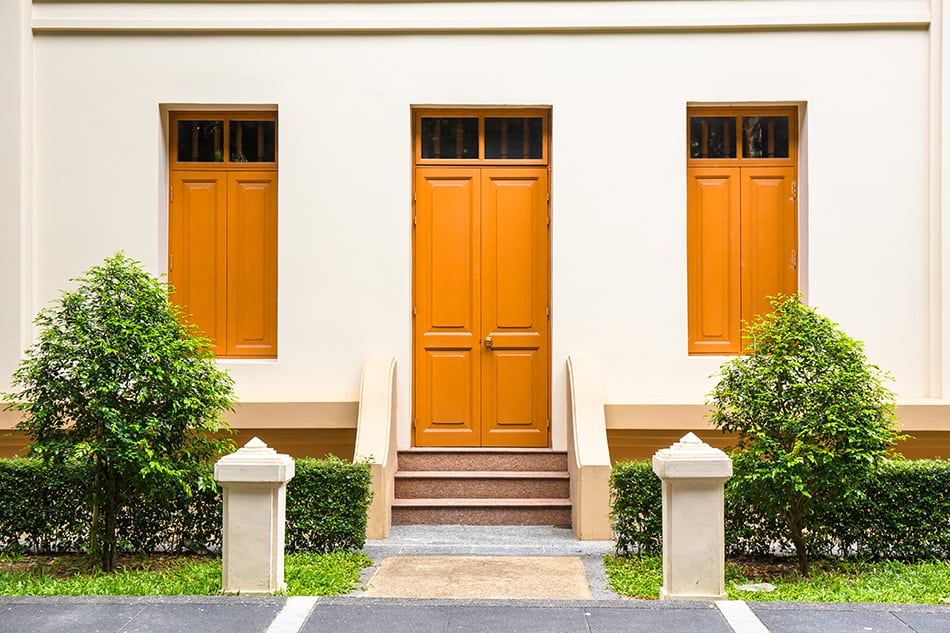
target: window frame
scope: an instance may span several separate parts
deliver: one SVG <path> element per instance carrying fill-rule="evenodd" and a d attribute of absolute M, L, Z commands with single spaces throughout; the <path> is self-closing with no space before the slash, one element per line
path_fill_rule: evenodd
<path fill-rule="evenodd" d="M 773 268 L 778 287 L 776 292 L 790 292 L 788 278 L 794 273 L 794 293 L 800 286 L 800 265 L 798 180 L 800 175 L 799 158 L 800 108 L 795 105 L 687 105 L 685 127 L 687 222 L 687 351 L 689 356 L 732 356 L 746 354 L 742 328 L 746 314 L 753 312 L 756 299 L 749 303 L 744 282 L 745 277 L 760 261 L 746 261 L 744 242 L 760 234 L 757 229 L 747 229 L 750 209 L 743 210 L 745 178 L 744 171 L 751 178 L 764 170 L 791 171 L 793 175 L 789 183 L 789 200 L 794 206 L 791 230 L 779 235 L 777 253 L 784 254 L 783 247 L 791 246 L 789 269 Z M 699 279 L 709 267 L 719 265 L 719 260 L 705 260 L 704 243 L 697 243 L 697 202 L 693 196 L 698 195 L 693 178 L 707 178 L 718 171 L 724 179 L 729 171 L 736 180 L 730 190 L 730 208 L 735 205 L 736 209 L 721 239 L 728 240 L 729 248 L 712 257 L 723 257 L 722 253 L 728 251 L 729 276 L 721 280 L 722 286 L 737 294 L 722 304 L 719 313 L 727 332 L 736 332 L 735 340 L 710 338 L 700 330 L 703 310 L 705 279 Z M 749 158 L 742 156 L 742 118 L 751 116 L 788 116 L 788 156 L 775 158 Z M 691 118 L 696 116 L 709 117 L 735 117 L 736 158 L 692 158 L 690 143 Z"/>
<path fill-rule="evenodd" d="M 185 108 L 168 110 L 168 215 L 167 268 L 169 282 L 175 277 L 173 255 L 187 255 L 189 248 L 175 237 L 175 192 L 173 188 L 178 179 L 190 173 L 200 179 L 205 175 L 223 178 L 225 206 L 223 210 L 225 225 L 223 237 L 215 230 L 213 248 L 224 248 L 223 268 L 218 270 L 215 284 L 214 305 L 223 306 L 224 316 L 214 318 L 214 328 L 220 330 L 221 318 L 225 325 L 223 331 L 214 332 L 213 351 L 218 360 L 274 360 L 278 357 L 279 225 L 279 202 L 277 189 L 279 181 L 279 134 L 278 111 L 271 109 L 233 108 L 223 106 L 219 108 Z M 266 258 L 260 262 L 268 271 L 260 289 L 264 322 L 264 340 L 271 341 L 259 353 L 244 341 L 240 315 L 234 314 L 232 303 L 239 306 L 243 285 L 233 278 L 240 256 L 230 253 L 230 248 L 237 242 L 240 231 L 228 231 L 234 210 L 231 205 L 232 185 L 246 179 L 250 182 L 269 182 L 274 187 L 272 220 L 264 226 L 268 233 L 262 234 L 262 248 Z M 178 161 L 178 123 L 184 120 L 222 121 L 224 157 L 223 161 Z M 230 155 L 230 125 L 231 121 L 272 121 L 274 125 L 274 161 L 232 161 Z M 189 308 L 175 301 L 188 313 Z M 178 267 L 183 265 L 179 258 Z M 232 348 L 244 350 L 235 352 Z"/>

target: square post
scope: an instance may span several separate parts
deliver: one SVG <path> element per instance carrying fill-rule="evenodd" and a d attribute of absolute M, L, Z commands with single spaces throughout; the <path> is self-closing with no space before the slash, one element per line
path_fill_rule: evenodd
<path fill-rule="evenodd" d="M 278 454 L 255 436 L 244 447 L 229 455 L 222 457 L 214 466 L 214 477 L 223 487 L 222 588 L 223 593 L 269 594 L 286 589 L 283 561 L 284 557 L 286 484 L 294 475 L 294 460 L 287 455 Z"/>
<path fill-rule="evenodd" d="M 720 600 L 726 598 L 724 579 L 724 483 L 732 474 L 732 462 L 724 452 L 703 442 L 694 433 L 689 433 L 669 448 L 658 451 L 653 457 L 653 470 L 662 481 L 663 583 L 660 592 L 660 600 Z"/>

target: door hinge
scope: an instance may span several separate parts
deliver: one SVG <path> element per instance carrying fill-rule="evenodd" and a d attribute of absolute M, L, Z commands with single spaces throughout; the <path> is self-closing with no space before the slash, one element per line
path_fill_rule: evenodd
<path fill-rule="evenodd" d="M 416 428 L 416 420 L 414 417 L 412 420 L 412 428 L 414 432 Z"/>
<path fill-rule="evenodd" d="M 412 225 L 415 227 L 417 222 L 417 218 L 416 215 L 413 215 L 412 221 Z"/>
<path fill-rule="evenodd" d="M 797 254 L 797 250 L 793 249 L 791 252 L 790 262 L 792 270 L 797 270 L 798 261 Z"/>
<path fill-rule="evenodd" d="M 169 254 L 168 270 L 170 273 L 173 269 L 173 254 Z"/>
<path fill-rule="evenodd" d="M 416 318 L 417 310 L 416 306 L 413 306 L 412 309 L 412 316 Z"/>
<path fill-rule="evenodd" d="M 174 194 L 174 189 L 173 185 L 169 185 L 169 203 L 173 202 Z"/>
<path fill-rule="evenodd" d="M 546 314 L 547 318 L 550 318 L 551 311 L 549 305 L 546 309 Z"/>
<path fill-rule="evenodd" d="M 791 198 L 793 201 L 797 201 L 798 195 L 797 181 L 792 181 L 791 186 Z"/>
<path fill-rule="evenodd" d="M 551 197 L 551 195 L 549 191 L 546 195 L 546 200 L 549 204 L 550 203 Z"/>

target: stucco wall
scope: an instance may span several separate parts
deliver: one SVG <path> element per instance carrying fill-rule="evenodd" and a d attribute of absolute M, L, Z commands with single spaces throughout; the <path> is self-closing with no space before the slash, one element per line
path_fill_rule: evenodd
<path fill-rule="evenodd" d="M 275 104 L 279 112 L 279 358 L 275 361 L 227 361 L 243 402 L 355 401 L 362 360 L 370 354 L 393 353 L 398 359 L 400 445 L 409 445 L 411 394 L 411 172 L 410 104 L 550 104 L 553 114 L 552 273 L 552 403 L 555 447 L 564 447 L 565 357 L 574 352 L 600 358 L 607 401 L 701 402 L 721 358 L 689 357 L 686 352 L 686 108 L 689 103 L 777 102 L 802 105 L 803 125 L 800 182 L 801 285 L 811 302 L 867 343 L 870 358 L 893 373 L 901 397 L 928 396 L 928 347 L 928 32 L 919 28 L 841 30 L 497 33 L 197 34 L 39 32 L 34 39 L 35 195 L 32 269 L 19 276 L 36 280 L 32 314 L 82 271 L 120 248 L 158 272 L 165 271 L 167 232 L 167 168 L 162 106 Z M 0 369 L 15 365 L 15 353 L 6 336 L 0 348 Z M 4 326 L 16 316 L 6 307 L 0 314 Z M 404 9 L 422 16 L 426 3 Z"/>

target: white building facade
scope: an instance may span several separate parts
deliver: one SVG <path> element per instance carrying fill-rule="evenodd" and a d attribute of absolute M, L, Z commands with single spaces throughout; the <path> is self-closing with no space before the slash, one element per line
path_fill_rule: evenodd
<path fill-rule="evenodd" d="M 417 212 L 425 116 L 446 120 L 533 117 L 541 120 L 538 156 L 492 163 L 476 140 L 488 167 L 515 167 L 518 160 L 546 175 L 541 254 L 546 325 L 537 335 L 546 348 L 532 374 L 547 406 L 543 445 L 563 450 L 567 443 L 567 357 L 596 357 L 602 376 L 608 438 L 614 458 L 649 453 L 689 430 L 706 430 L 703 402 L 727 353 L 697 353 L 691 346 L 691 254 L 707 228 L 691 238 L 692 179 L 702 165 L 704 117 L 728 136 L 718 169 L 762 169 L 768 163 L 725 164 L 745 157 L 744 118 L 789 113 L 786 132 L 768 133 L 786 145 L 790 179 L 777 195 L 791 201 L 791 287 L 866 344 L 868 358 L 892 374 L 903 426 L 926 442 L 930 453 L 950 457 L 950 204 L 946 126 L 950 63 L 945 60 L 945 15 L 942 0 L 648 0 L 543 2 L 94 2 L 13 0 L 0 7 L 0 375 L 9 376 L 34 336 L 32 317 L 76 276 L 120 249 L 158 274 L 169 274 L 178 145 L 171 142 L 181 112 L 274 120 L 276 174 L 275 285 L 276 350 L 259 358 L 221 358 L 236 382 L 240 405 L 232 422 L 283 451 L 295 452 L 296 437 L 324 433 L 328 443 L 345 447 L 355 428 L 362 362 L 369 356 L 388 353 L 397 359 L 397 439 L 401 449 L 416 445 L 419 367 L 427 358 L 419 343 L 419 270 L 445 262 L 420 263 Z M 485 332 L 475 332 L 471 353 L 484 354 Z M 480 365 L 460 360 L 461 382 Z M 451 157 L 437 166 L 457 166 L 466 161 Z M 710 262 L 700 262 L 697 275 L 710 274 Z"/>

